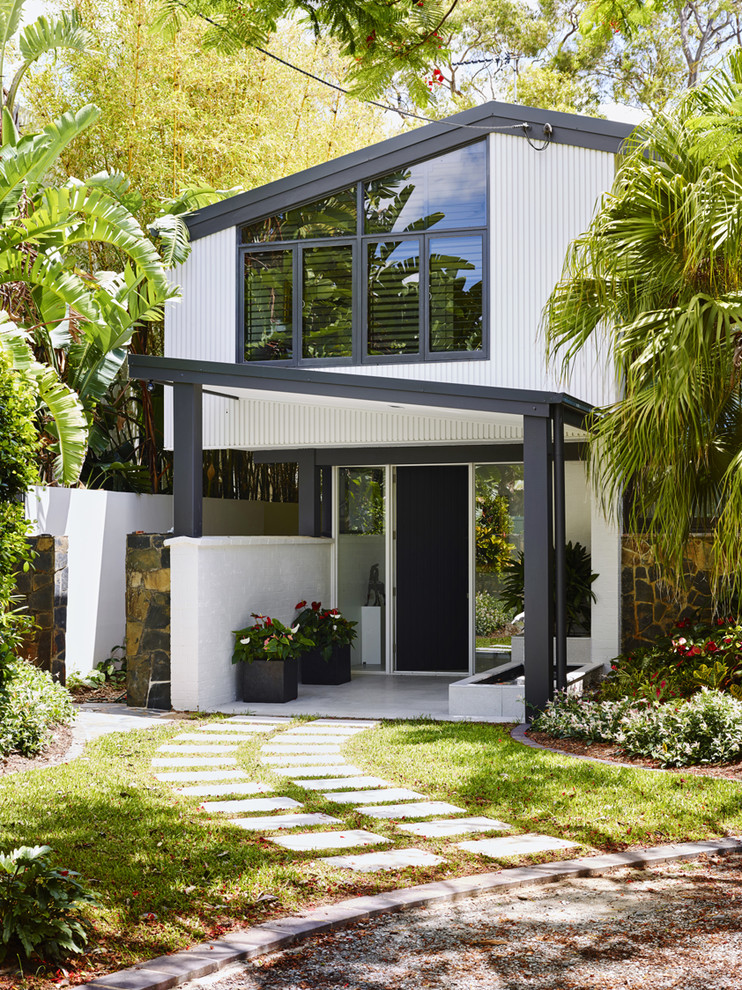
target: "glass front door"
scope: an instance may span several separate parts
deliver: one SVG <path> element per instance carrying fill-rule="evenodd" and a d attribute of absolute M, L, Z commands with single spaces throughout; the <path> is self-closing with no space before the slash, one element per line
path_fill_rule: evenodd
<path fill-rule="evenodd" d="M 338 468 L 337 568 L 337 600 L 339 609 L 348 619 L 357 622 L 357 637 L 352 650 L 352 664 L 355 668 L 378 672 L 386 670 L 386 599 L 387 595 L 386 470 L 382 467 Z"/>

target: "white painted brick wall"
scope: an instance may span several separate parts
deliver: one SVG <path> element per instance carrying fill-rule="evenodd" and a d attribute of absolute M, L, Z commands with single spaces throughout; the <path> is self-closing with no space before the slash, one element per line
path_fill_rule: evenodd
<path fill-rule="evenodd" d="M 238 700 L 238 670 L 231 662 L 234 640 L 232 631 L 252 624 L 251 612 L 266 614 L 288 624 L 295 615 L 294 606 L 300 599 L 319 600 L 330 606 L 331 540 L 306 537 L 208 537 L 197 539 L 178 537 L 166 542 L 171 550 L 171 667 L 173 708 L 183 710 L 207 710 Z"/>

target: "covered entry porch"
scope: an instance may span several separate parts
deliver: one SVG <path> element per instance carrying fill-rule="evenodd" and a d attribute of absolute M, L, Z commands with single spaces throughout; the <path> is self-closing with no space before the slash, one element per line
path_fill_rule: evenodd
<path fill-rule="evenodd" d="M 564 616 L 565 470 L 566 450 L 575 451 L 588 407 L 564 394 L 392 379 L 375 376 L 132 356 L 131 376 L 173 386 L 172 428 L 175 474 L 175 536 L 172 542 L 172 593 L 173 701 L 181 707 L 218 708 L 236 699 L 236 675 L 229 663 L 232 630 L 246 625 L 251 611 L 263 611 L 290 622 L 294 601 L 311 596 L 338 603 L 338 580 L 333 472 L 353 464 L 439 468 L 515 460 L 523 464 L 524 500 L 525 607 L 528 618 L 525 636 L 525 698 L 530 708 L 539 709 L 566 678 L 566 628 Z M 299 537 L 232 540 L 229 544 L 201 536 L 202 460 L 205 415 L 211 425 L 220 412 L 225 421 L 240 418 L 244 439 L 246 419 L 251 430 L 249 446 L 261 460 L 291 460 L 299 464 Z M 415 620 L 435 626 L 447 621 L 445 598 Z M 387 624 L 387 642 L 394 650 L 397 626 Z M 281 415 L 280 431 L 270 418 Z M 458 661 L 453 670 L 468 672 Z M 322 424 L 308 431 L 306 422 Z"/>

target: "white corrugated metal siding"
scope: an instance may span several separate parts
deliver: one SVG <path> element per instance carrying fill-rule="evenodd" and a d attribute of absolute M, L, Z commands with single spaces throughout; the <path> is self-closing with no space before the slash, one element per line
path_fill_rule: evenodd
<path fill-rule="evenodd" d="M 546 368 L 544 340 L 540 325 L 543 307 L 560 274 L 569 242 L 587 227 L 603 192 L 610 188 L 616 167 L 613 154 L 557 144 L 538 154 L 519 136 L 490 134 L 490 360 L 346 366 L 337 371 L 403 378 L 533 389 L 562 389 L 597 406 L 614 401 L 616 393 L 609 362 L 590 346 L 574 361 L 569 380 L 561 380 L 557 370 Z M 275 447 L 337 443 L 345 446 L 384 443 L 442 443 L 515 440 L 514 427 L 461 419 L 388 411 L 364 411 L 276 402 L 260 399 L 235 402 L 206 398 L 204 405 L 204 442 L 207 447 Z M 183 287 L 183 302 L 168 305 L 166 313 L 165 353 L 169 356 L 225 362 L 234 361 L 236 308 L 236 231 L 233 227 L 195 241 L 188 261 L 174 272 L 174 280 Z M 167 439 L 172 434 L 167 414 Z"/>
<path fill-rule="evenodd" d="M 615 169 L 615 155 L 566 145 L 551 145 L 545 152 L 536 152 L 521 137 L 494 133 L 490 139 L 490 360 L 357 367 L 343 370 L 375 375 L 519 388 L 564 390 L 597 406 L 613 401 L 616 393 L 607 360 L 593 347 L 587 347 L 573 365 L 569 380 L 561 380 L 557 370 L 547 370 L 544 340 L 540 325 L 543 308 L 560 275 L 569 242 L 587 228 L 602 194 L 611 187 Z"/>
<path fill-rule="evenodd" d="M 234 228 L 229 228 L 193 242 L 189 260 L 173 269 L 172 281 L 181 287 L 183 299 L 167 304 L 165 316 L 165 356 L 233 363 L 235 356 L 235 330 L 237 295 L 236 272 L 236 233 Z"/>

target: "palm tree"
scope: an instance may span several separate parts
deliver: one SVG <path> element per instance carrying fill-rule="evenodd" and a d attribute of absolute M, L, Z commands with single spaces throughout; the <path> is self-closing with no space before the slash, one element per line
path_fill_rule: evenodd
<path fill-rule="evenodd" d="M 590 469 L 595 488 L 609 512 L 628 491 L 627 520 L 632 529 L 643 529 L 655 546 L 666 578 L 682 585 L 683 554 L 693 527 L 702 525 L 714 534 L 718 578 L 725 578 L 727 590 L 740 590 L 742 583 L 742 396 L 742 146 L 738 121 L 742 92 L 742 53 L 736 52 L 714 79 L 682 99 L 672 113 L 659 116 L 633 134 L 613 182 L 588 230 L 571 245 L 560 281 L 553 291 L 544 314 L 550 357 L 561 356 L 563 369 L 591 337 L 608 337 L 623 397 L 592 417 Z"/>

